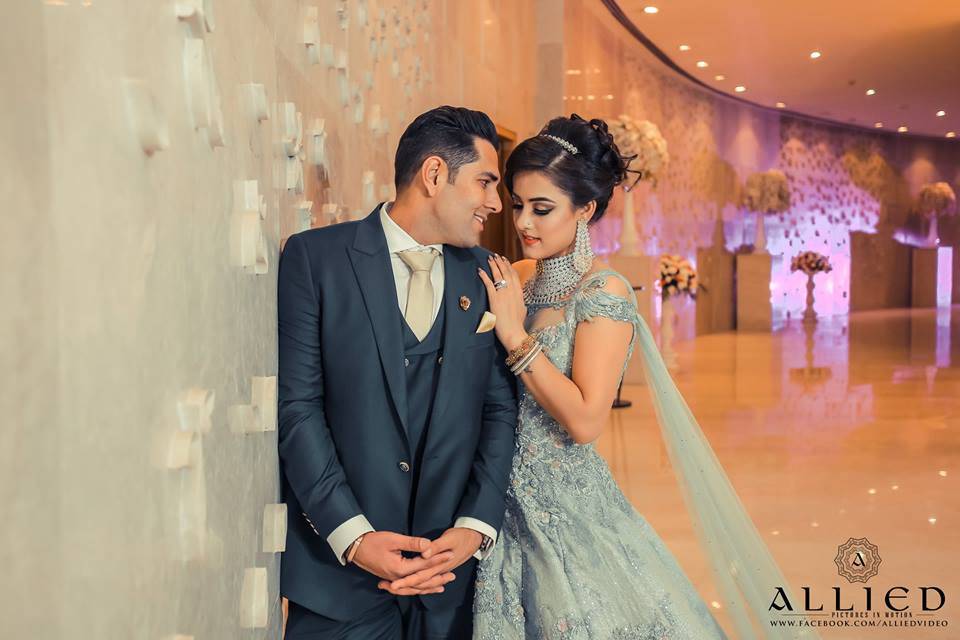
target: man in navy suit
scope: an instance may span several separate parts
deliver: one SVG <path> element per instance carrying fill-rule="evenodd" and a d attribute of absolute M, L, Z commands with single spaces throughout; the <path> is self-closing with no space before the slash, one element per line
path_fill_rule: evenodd
<path fill-rule="evenodd" d="M 477 268 L 488 269 L 487 252 L 477 246 L 486 219 L 501 211 L 496 130 L 489 118 L 481 112 L 445 106 L 420 115 L 401 136 L 395 160 L 396 202 L 380 204 L 366 219 L 295 234 L 287 240 L 280 262 L 278 292 L 279 368 L 279 449 L 283 498 L 289 506 L 288 540 L 281 567 L 281 593 L 291 601 L 285 637 L 296 638 L 469 638 L 472 631 L 472 598 L 477 561 L 492 549 L 502 522 L 517 416 L 515 383 L 487 317 L 486 293 Z"/>

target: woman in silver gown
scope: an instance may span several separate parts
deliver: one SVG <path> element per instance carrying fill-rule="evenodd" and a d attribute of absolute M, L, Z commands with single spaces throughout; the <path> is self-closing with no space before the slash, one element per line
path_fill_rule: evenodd
<path fill-rule="evenodd" d="M 538 259 L 532 276 L 528 264 L 518 263 L 517 270 L 499 256 L 490 260 L 496 283 L 485 278 L 500 340 L 512 352 L 535 336 L 538 352 L 522 373 L 516 449 L 507 495 L 505 521 L 493 552 L 479 565 L 474 604 L 474 639 L 482 640 L 521 638 L 686 638 L 702 640 L 726 637 L 661 539 L 625 498 L 592 443 L 600 432 L 637 337 L 641 321 L 631 287 L 619 274 L 596 263 L 590 248 L 586 222 L 598 219 L 627 168 L 603 122 L 559 117 L 546 127 L 543 134 L 520 145 L 508 161 L 505 180 L 513 198 L 516 223 L 527 257 Z"/>
<path fill-rule="evenodd" d="M 722 575 L 717 578 L 740 638 L 775 636 L 753 635 L 745 608 L 764 608 L 763 591 L 782 578 L 658 357 L 649 330 L 638 313 L 631 285 L 619 274 L 599 264 L 591 251 L 587 224 L 603 215 L 614 188 L 626 178 L 629 159 L 621 156 L 603 120 L 586 121 L 576 116 L 553 119 L 538 135 L 521 143 L 506 163 L 505 182 L 513 199 L 515 224 L 527 259 L 513 265 L 499 256 L 491 257 L 492 279 L 482 273 L 496 321 L 497 336 L 511 354 L 520 384 L 519 421 L 503 526 L 493 552 L 479 564 L 474 603 L 474 640 L 555 639 L 632 639 L 709 640 L 727 637 L 663 541 L 626 499 L 592 443 L 602 432 L 625 367 L 638 341 L 662 429 L 672 429 L 666 440 L 699 534 L 706 534 L 708 555 Z M 742 534 L 740 542 L 719 542 L 715 533 Z M 758 584 L 743 584 L 741 573 Z"/>

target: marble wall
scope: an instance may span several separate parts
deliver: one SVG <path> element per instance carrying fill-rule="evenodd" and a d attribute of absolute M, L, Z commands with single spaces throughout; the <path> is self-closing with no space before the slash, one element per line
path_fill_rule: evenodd
<path fill-rule="evenodd" d="M 828 254 L 835 268 L 831 273 L 817 276 L 816 312 L 826 316 L 850 311 L 851 281 L 865 287 L 860 308 L 906 306 L 910 292 L 897 287 L 876 288 L 877 278 L 909 283 L 909 265 L 902 264 L 903 250 L 895 246 L 894 237 L 907 241 L 925 234 L 925 229 L 907 216 L 912 199 L 926 182 L 945 180 L 960 188 L 960 145 L 956 141 L 917 139 L 819 124 L 747 105 L 709 92 L 670 71 L 616 23 L 601 4 L 582 0 L 567 0 L 564 45 L 566 76 L 564 110 L 590 117 L 615 117 L 621 113 L 656 122 L 669 144 L 670 163 L 655 190 L 645 184 L 637 199 L 637 222 L 648 254 L 679 253 L 695 260 L 697 248 L 715 246 L 714 226 L 722 220 L 726 248 L 732 251 L 754 240 L 755 216 L 737 206 L 739 188 L 750 173 L 778 167 L 789 178 L 793 202 L 789 211 L 765 218 L 769 251 L 775 255 L 771 291 L 774 312 L 780 316 L 801 314 L 805 299 L 805 275 L 789 272 L 790 259 L 804 249 Z M 598 225 L 595 242 L 601 252 L 617 251 L 623 208 L 618 197 L 606 219 Z M 851 264 L 850 234 L 854 232 L 876 234 L 883 240 L 866 244 L 870 249 L 858 264 Z M 941 220 L 941 237 L 945 243 L 960 241 L 942 228 L 951 224 Z M 955 280 L 960 280 L 959 262 L 955 263 Z"/>
<path fill-rule="evenodd" d="M 281 624 L 277 576 L 285 523 L 278 497 L 276 446 L 276 264 L 282 239 L 297 230 L 361 216 L 392 191 L 392 154 L 408 120 L 431 106 L 449 102 L 487 110 L 499 125 L 525 137 L 532 129 L 537 44 L 534 1 L 384 0 L 172 0 L 120 3 L 95 0 L 35 0 L 6 6 L 0 24 L 0 75 L 5 97 L 1 104 L 0 191 L 7 209 L 2 219 L 2 384 L 3 444 L 0 448 L 0 495 L 6 508 L 0 541 L 0 617 L 10 638 L 274 638 Z"/>

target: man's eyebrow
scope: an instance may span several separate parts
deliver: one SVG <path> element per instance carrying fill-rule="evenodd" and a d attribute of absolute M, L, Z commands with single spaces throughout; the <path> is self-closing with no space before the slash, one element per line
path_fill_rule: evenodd
<path fill-rule="evenodd" d="M 487 171 L 480 174 L 480 179 L 485 178 L 493 182 L 498 182 L 500 177 L 492 172 Z"/>

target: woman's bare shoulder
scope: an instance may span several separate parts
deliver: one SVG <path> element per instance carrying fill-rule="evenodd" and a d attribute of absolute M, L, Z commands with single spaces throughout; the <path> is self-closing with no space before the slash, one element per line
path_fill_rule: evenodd
<path fill-rule="evenodd" d="M 532 259 L 523 259 L 513 263 L 512 266 L 516 271 L 521 282 L 524 282 L 534 274 L 536 266 L 536 261 Z"/>

